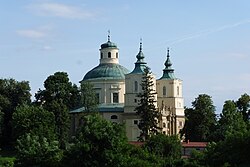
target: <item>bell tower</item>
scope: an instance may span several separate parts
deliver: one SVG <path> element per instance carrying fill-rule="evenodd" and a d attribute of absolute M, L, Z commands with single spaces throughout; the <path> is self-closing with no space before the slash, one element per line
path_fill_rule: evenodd
<path fill-rule="evenodd" d="M 174 73 L 174 69 L 172 68 L 172 64 L 170 60 L 169 48 L 168 50 L 167 48 L 167 58 L 164 64 L 165 66 L 162 77 L 156 81 L 157 83 L 157 92 L 158 106 L 163 116 L 161 125 L 163 129 L 162 128 L 163 133 L 170 135 L 177 134 L 179 133 L 180 129 L 182 129 L 183 128 L 185 119 L 184 114 L 184 100 L 182 92 L 182 80 L 179 79 L 175 77 Z"/>

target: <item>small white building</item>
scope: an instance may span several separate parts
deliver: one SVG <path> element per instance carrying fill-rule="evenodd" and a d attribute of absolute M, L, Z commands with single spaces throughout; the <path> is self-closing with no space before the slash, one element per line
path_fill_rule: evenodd
<path fill-rule="evenodd" d="M 134 68 L 131 72 L 119 64 L 119 50 L 116 44 L 110 41 L 110 36 L 108 36 L 108 41 L 100 46 L 100 64 L 85 74 L 81 82 L 89 82 L 93 84 L 99 103 L 98 109 L 100 114 L 106 119 L 118 123 L 125 123 L 127 136 L 130 141 L 137 141 L 140 134 L 140 131 L 138 125 L 140 118 L 135 111 L 135 107 L 138 106 L 138 93 L 142 91 L 141 86 L 142 77 L 147 64 L 144 60 L 144 55 L 142 51 L 142 44 L 141 42 L 139 52 L 136 56 L 137 60 Z M 157 110 L 162 113 L 162 117 L 159 121 L 159 124 L 162 129 L 162 133 L 169 135 L 178 134 L 180 129 L 182 129 L 184 125 L 184 102 L 182 94 L 182 81 L 174 76 L 174 71 L 171 66 L 170 58 L 168 49 L 167 59 L 165 63 L 165 68 L 163 71 L 163 75 L 160 79 L 156 80 L 154 75 L 152 75 L 154 84 L 153 88 L 158 93 L 154 96 L 157 103 L 155 103 Z M 80 112 L 84 112 L 84 108 L 83 108 L 72 111 L 71 110 L 72 118 L 73 132 L 79 125 L 79 120 L 77 117 Z"/>

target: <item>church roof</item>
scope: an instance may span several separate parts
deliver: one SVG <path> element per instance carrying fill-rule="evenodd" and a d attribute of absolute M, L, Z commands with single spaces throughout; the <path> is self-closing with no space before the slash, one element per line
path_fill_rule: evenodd
<path fill-rule="evenodd" d="M 124 67 L 118 64 L 111 63 L 108 63 L 104 64 L 100 64 L 91 70 L 84 76 L 83 80 L 96 79 L 125 79 L 125 74 L 129 73 L 129 70 L 128 70 Z"/>
<path fill-rule="evenodd" d="M 101 49 L 108 48 L 117 48 L 117 45 L 114 43 L 110 41 L 107 41 L 107 42 L 101 45 Z"/>
<path fill-rule="evenodd" d="M 166 59 L 164 66 L 165 64 L 165 69 L 163 69 L 163 74 L 161 78 L 160 79 L 160 80 L 165 79 L 176 79 L 175 75 L 174 74 L 174 69 L 172 69 L 172 64 L 170 60 L 169 52 L 169 48 L 167 51 L 167 61 Z"/>
<path fill-rule="evenodd" d="M 129 74 L 141 74 L 145 72 L 143 71 L 147 68 L 146 64 L 148 63 L 144 62 L 144 59 L 145 57 L 142 51 L 142 42 L 140 42 L 140 47 L 139 52 L 136 57 L 137 59 L 137 63 L 136 61 L 134 70 Z"/>
<path fill-rule="evenodd" d="M 108 104 L 99 104 L 98 107 L 98 111 L 101 112 L 114 112 L 118 113 L 119 111 L 119 113 L 124 112 L 124 103 L 110 103 Z M 72 110 L 68 113 L 73 114 L 74 114 L 86 112 L 85 107 L 81 107 L 74 110 Z"/>
<path fill-rule="evenodd" d="M 105 48 L 117 48 L 117 45 L 116 44 L 110 41 L 110 34 L 108 35 L 108 41 L 106 43 L 104 43 L 101 45 L 101 49 L 105 49 Z M 110 32 L 109 32 L 110 33 Z"/>

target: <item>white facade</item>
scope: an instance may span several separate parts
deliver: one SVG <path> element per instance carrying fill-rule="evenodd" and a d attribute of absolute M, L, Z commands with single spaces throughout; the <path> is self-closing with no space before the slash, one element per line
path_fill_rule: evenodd
<path fill-rule="evenodd" d="M 100 54 L 100 64 L 87 73 L 81 82 L 91 82 L 94 86 L 95 91 L 98 98 L 100 114 L 106 119 L 118 123 L 125 123 L 127 136 L 130 141 L 137 141 L 140 134 L 138 124 L 141 118 L 136 114 L 135 109 L 138 105 L 139 99 L 137 96 L 139 92 L 142 92 L 141 83 L 145 68 L 147 67 L 144 61 L 144 56 L 142 50 L 142 44 L 140 44 L 140 50 L 136 57 L 137 59 L 134 70 L 130 72 L 119 64 L 119 50 L 116 45 L 110 41 L 110 37 L 108 35 L 108 42 L 101 45 Z M 184 101 L 182 93 L 182 80 L 175 78 L 169 57 L 169 53 L 168 51 L 167 59 L 165 63 L 165 68 L 163 71 L 163 75 L 160 79 L 156 80 L 154 75 L 152 75 L 153 79 L 153 89 L 158 93 L 154 96 L 156 101 L 155 105 L 158 111 L 162 113 L 162 117 L 159 121 L 159 125 L 162 129 L 162 133 L 169 135 L 178 134 L 180 129 L 183 128 L 185 119 L 184 116 Z M 77 125 L 73 124 L 76 128 Z"/>

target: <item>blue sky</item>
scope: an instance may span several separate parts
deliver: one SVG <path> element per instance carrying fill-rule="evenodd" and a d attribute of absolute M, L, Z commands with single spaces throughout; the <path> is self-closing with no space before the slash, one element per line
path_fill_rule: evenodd
<path fill-rule="evenodd" d="M 250 94 L 250 5 L 250 0 L 216 0 L 204 1 L 192 0 L 186 1 L 182 0 L 176 1 L 165 0 L 151 1 L 128 0 L 122 1 L 108 0 L 104 1 L 64 0 L 0 0 L 0 78 L 13 78 L 17 80 L 29 80 L 33 95 L 39 88 L 43 88 L 43 82 L 50 75 L 58 71 L 64 71 L 68 73 L 72 82 L 77 84 L 87 72 L 99 63 L 99 49 L 101 44 L 107 41 L 107 32 L 111 29 L 111 40 L 117 44 L 120 50 L 120 64 L 131 70 L 133 69 L 136 55 L 138 53 L 140 38 L 143 38 L 143 51 L 146 57 L 146 61 L 158 78 L 161 77 L 166 57 L 166 49 L 170 46 L 170 54 L 176 76 L 183 80 L 184 97 L 186 106 L 191 106 L 191 102 L 201 93 L 205 93 L 211 96 L 217 109 L 217 113 L 221 112 L 224 101 L 229 99 L 236 100 L 244 93 Z"/>

